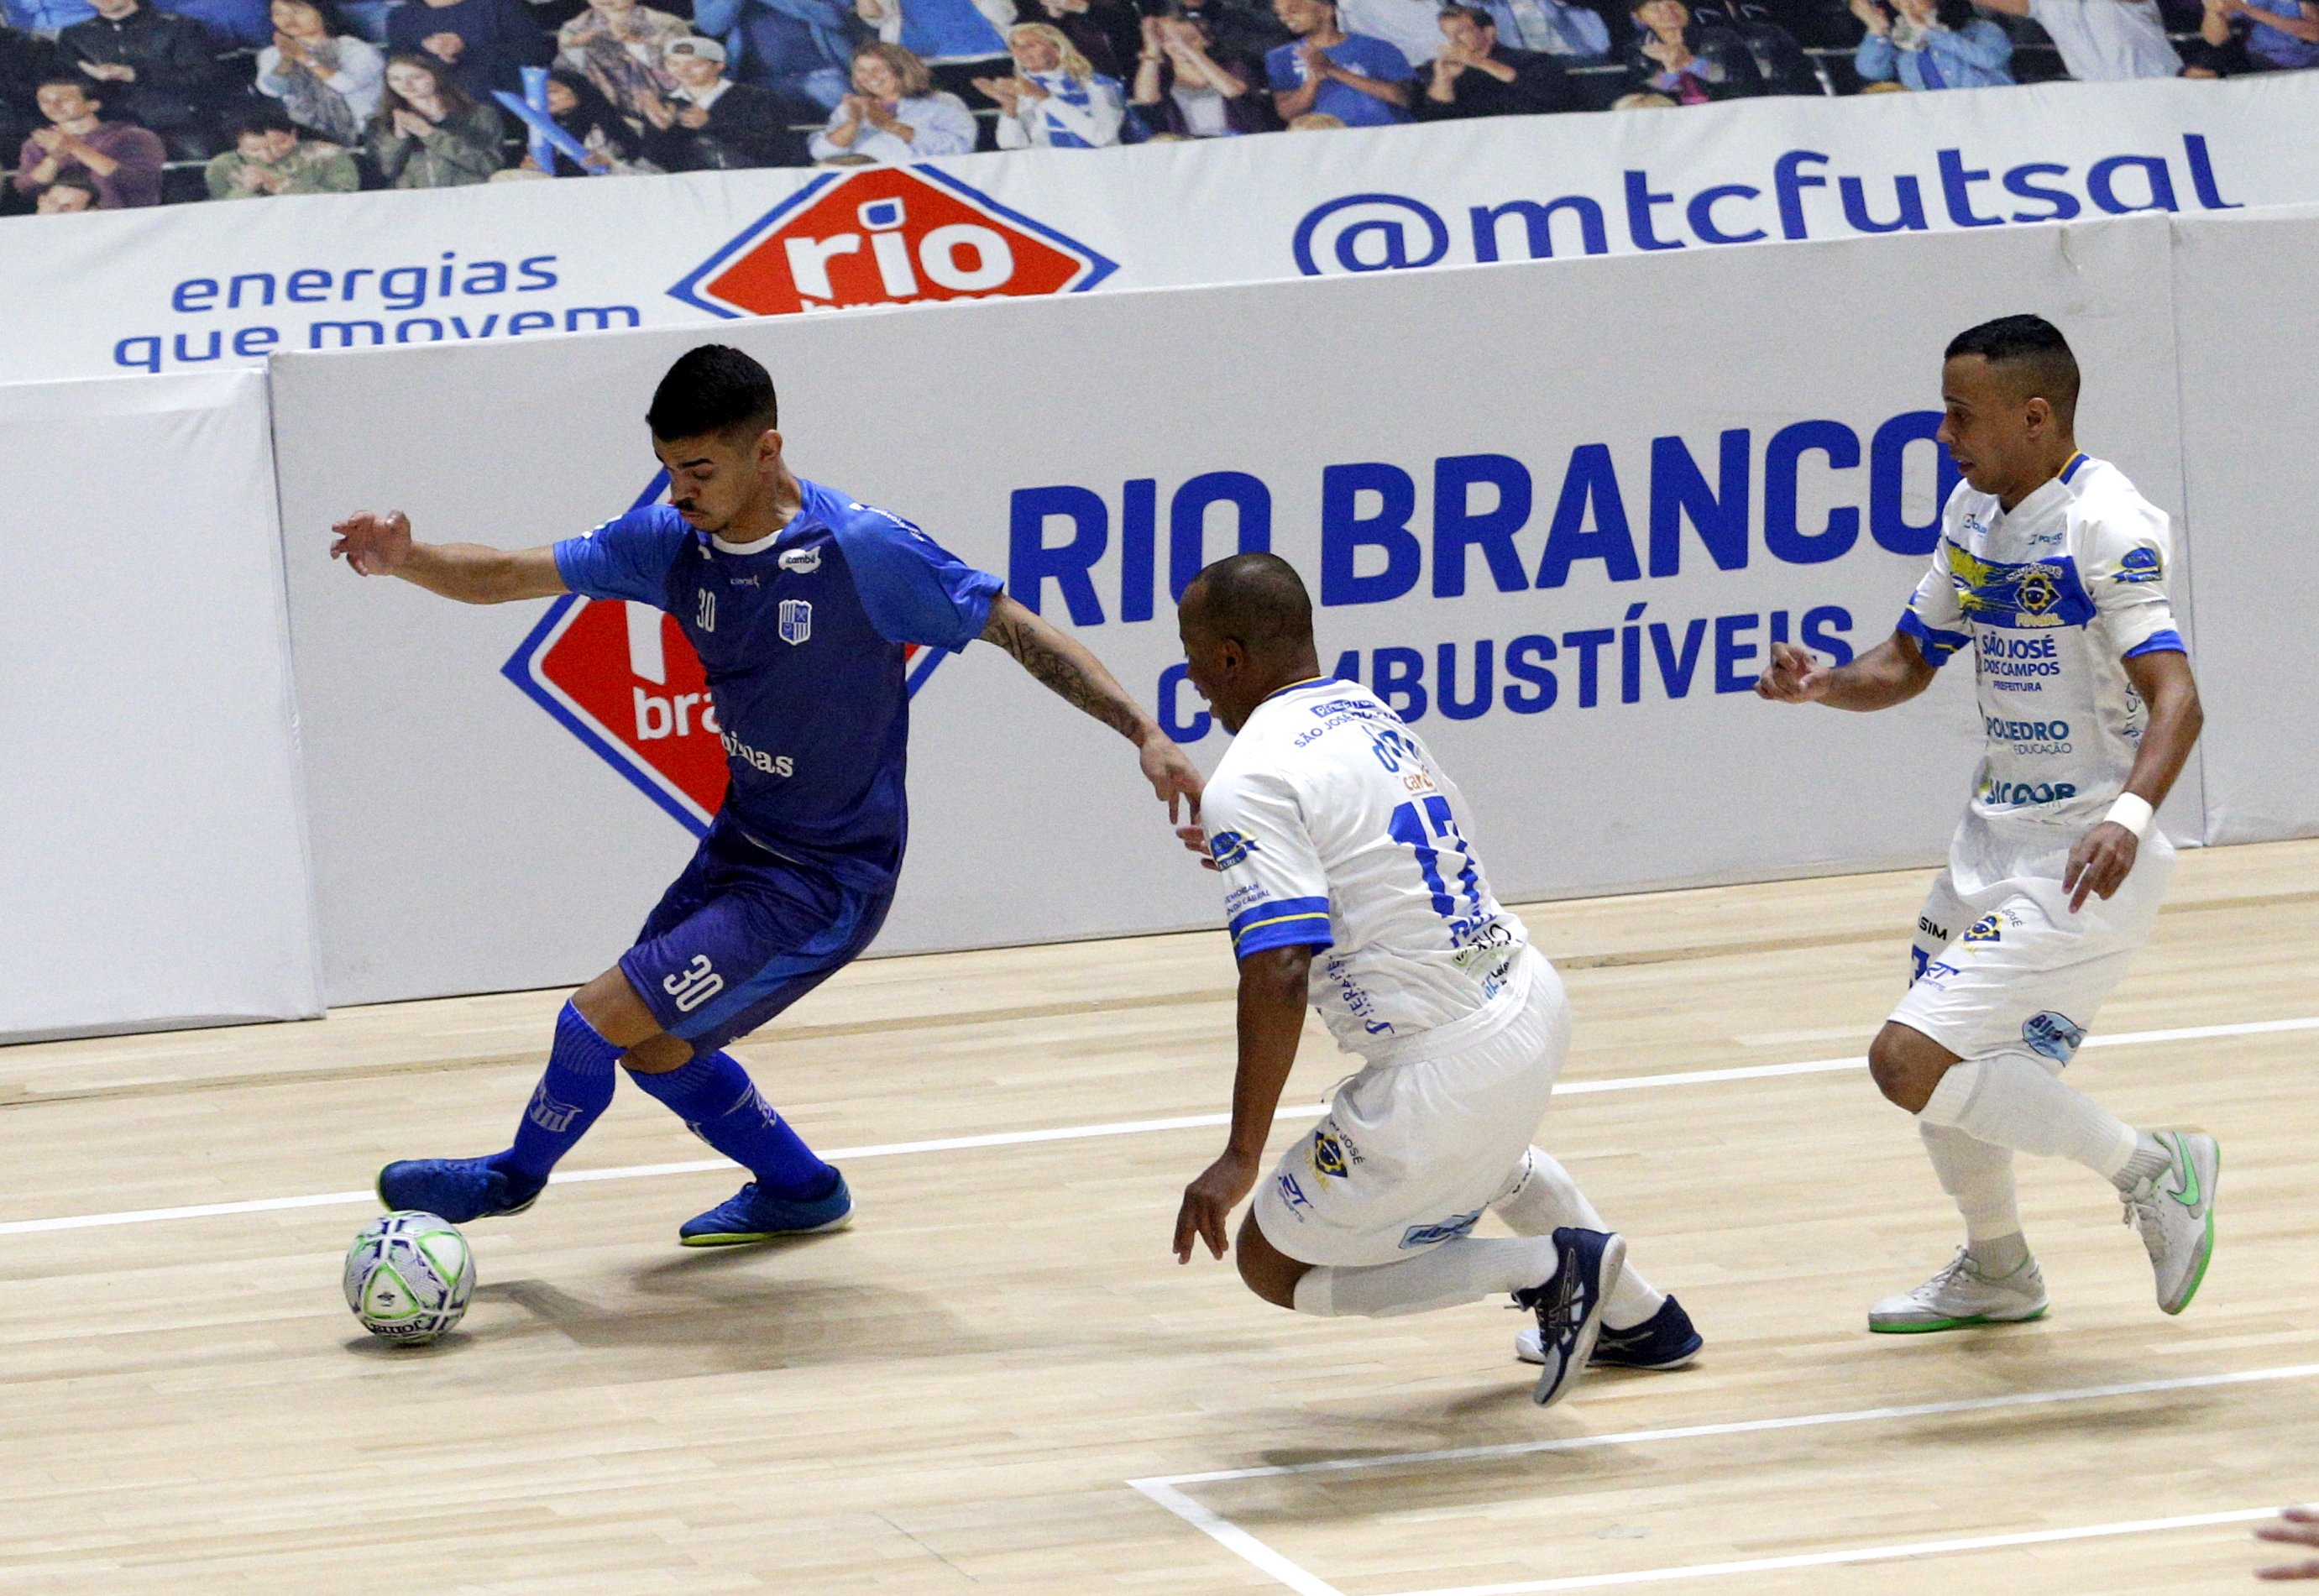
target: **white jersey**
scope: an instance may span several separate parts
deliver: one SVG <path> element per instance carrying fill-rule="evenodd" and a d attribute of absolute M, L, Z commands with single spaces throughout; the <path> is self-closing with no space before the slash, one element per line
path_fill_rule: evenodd
<path fill-rule="evenodd" d="M 2169 521 L 2116 468 L 2080 453 L 2062 472 L 2005 513 L 1995 497 L 1960 483 L 1945 507 L 1941 540 L 1899 625 L 1934 666 L 1971 645 L 1987 743 L 1973 795 L 1952 849 L 1951 873 L 1967 895 L 2008 876 L 2060 874 L 2060 860 L 2123 791 L 2139 748 L 2147 714 L 2122 664 L 2137 654 L 2183 648 L 2167 593 L 2173 559 Z"/>
<path fill-rule="evenodd" d="M 1496 902 L 1464 830 L 1465 801 L 1411 729 L 1385 705 L 1357 684 L 1321 679 L 1280 690 L 1254 708 L 1205 789 L 1200 807 L 1212 856 L 1223 876 L 1236 958 L 1294 943 L 1316 949 L 1312 999 L 1341 1046 L 1377 1062 L 1412 1055 L 1419 1037 L 1436 1048 L 1485 1032 L 1501 1015 L 1517 955 L 1529 944 L 1525 926 Z"/>

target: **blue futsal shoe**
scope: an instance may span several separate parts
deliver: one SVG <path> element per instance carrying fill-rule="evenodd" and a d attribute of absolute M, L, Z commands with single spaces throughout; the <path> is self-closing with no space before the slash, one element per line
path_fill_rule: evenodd
<path fill-rule="evenodd" d="M 1604 1325 L 1590 1358 L 1590 1366 L 1664 1371 L 1687 1366 L 1703 1347 L 1703 1339 L 1676 1300 L 1670 1295 L 1652 1319 L 1621 1330 Z M 1516 1354 L 1522 1362 L 1537 1365 L 1544 1363 L 1540 1333 L 1533 1328 L 1517 1332 Z"/>
<path fill-rule="evenodd" d="M 834 1231 L 847 1227 L 853 1216 L 853 1199 L 841 1174 L 832 1190 L 821 1198 L 804 1201 L 781 1198 L 761 1192 L 754 1181 L 744 1186 L 734 1197 L 688 1222 L 680 1228 L 680 1244 L 689 1247 L 735 1245 Z"/>
<path fill-rule="evenodd" d="M 374 1186 L 381 1201 L 390 1211 L 412 1210 L 433 1213 L 457 1225 L 480 1218 L 520 1213 L 534 1204 L 546 1182 L 528 1181 L 499 1169 L 489 1157 L 470 1159 L 402 1160 L 390 1163 L 380 1171 Z"/>
<path fill-rule="evenodd" d="M 1538 1317 L 1542 1370 L 1532 1393 L 1535 1404 L 1551 1407 L 1569 1393 L 1593 1354 L 1601 1328 L 1602 1312 L 1623 1267 L 1627 1244 L 1620 1235 L 1566 1226 L 1553 1232 L 1560 1260 L 1555 1276 L 1544 1285 L 1513 1294 L 1515 1303 Z"/>

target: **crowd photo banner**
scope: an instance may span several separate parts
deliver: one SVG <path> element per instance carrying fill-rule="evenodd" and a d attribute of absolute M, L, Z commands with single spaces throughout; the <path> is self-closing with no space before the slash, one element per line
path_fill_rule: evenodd
<path fill-rule="evenodd" d="M 1314 593 L 1322 667 L 1377 690 L 1426 737 L 1470 796 L 1500 894 L 1521 898 L 1933 861 L 1965 799 L 1982 732 L 1963 669 L 1903 709 L 1872 717 L 1766 705 L 1748 690 L 1778 638 L 1844 660 L 1888 636 L 1931 551 L 1948 474 L 1935 440 L 1942 347 L 1969 323 L 2034 307 L 2068 330 L 2088 373 L 2080 435 L 2171 514 L 2181 513 L 2167 221 L 2137 219 L 1873 240 L 979 305 L 934 318 L 906 311 L 738 321 L 714 329 L 771 368 L 794 469 L 908 517 L 1093 648 L 1208 769 L 1226 743 L 1181 676 L 1173 600 L 1201 564 L 1235 548 L 1271 548 L 1296 564 Z M 538 545 L 618 515 L 655 486 L 643 413 L 661 374 L 703 329 L 279 358 L 274 365 L 278 470 L 332 1003 L 557 984 L 606 969 L 683 860 L 721 791 L 721 749 L 674 624 L 639 606 L 564 601 L 474 609 L 331 564 L 328 524 L 358 508 L 407 509 L 421 538 Z M 1054 699 L 994 647 L 913 660 L 912 852 L 881 951 L 972 946 L 1214 924 L 1215 885 L 1180 851 L 1123 741 Z M 2199 834 L 2196 767 L 2167 811 L 2176 835 Z"/>
<path fill-rule="evenodd" d="M 319 1014 L 321 997 L 262 372 L 0 386 L 0 1041 Z"/>
<path fill-rule="evenodd" d="M 2190 535 L 2198 550 L 2196 604 L 2204 618 L 2197 663 L 2208 719 L 2204 737 L 2207 840 L 2219 843 L 2319 834 L 2319 737 L 2312 735 L 2312 683 L 2319 681 L 2319 631 L 2313 627 L 2312 507 L 2319 502 L 2319 453 L 2310 442 L 2319 427 L 2319 326 L 2297 282 L 2305 264 L 2319 258 L 2319 205 L 2175 227 L 2175 298 Z"/>
<path fill-rule="evenodd" d="M 1748 243 L 1988 231 L 2146 210 L 2189 215 L 2319 198 L 2319 141 L 2285 132 L 2319 124 L 2319 75 L 2287 73 L 2223 82 L 2166 80 L 1744 102 L 1697 108 L 1497 118 L 1376 130 L 961 157 L 904 168 L 791 169 L 507 184 L 0 221 L 0 296 L 24 308 L 0 353 L 0 380 L 209 369 L 281 353 L 440 342 L 492 344 L 628 327 L 709 325 L 731 318 L 876 305 L 1216 284 L 1604 254 L 1673 258 Z"/>

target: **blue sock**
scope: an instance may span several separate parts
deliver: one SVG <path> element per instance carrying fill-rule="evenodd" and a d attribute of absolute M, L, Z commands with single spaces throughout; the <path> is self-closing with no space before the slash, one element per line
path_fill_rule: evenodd
<path fill-rule="evenodd" d="M 492 1161 L 506 1174 L 527 1181 L 544 1181 L 562 1156 L 578 1141 L 613 1098 L 620 1049 L 605 1041 L 568 1001 L 558 1015 L 550 1060 L 520 1123 L 512 1147 Z"/>
<path fill-rule="evenodd" d="M 659 1074 L 634 1073 L 637 1086 L 677 1114 L 695 1133 L 718 1151 L 751 1170 L 760 1187 L 771 1196 L 805 1201 L 818 1199 L 836 1188 L 838 1171 L 820 1159 L 763 1099 L 739 1062 L 722 1051 L 697 1058 L 676 1070 Z"/>

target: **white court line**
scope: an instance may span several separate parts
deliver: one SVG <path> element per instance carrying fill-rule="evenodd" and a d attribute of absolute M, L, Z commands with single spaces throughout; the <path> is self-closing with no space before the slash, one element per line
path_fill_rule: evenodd
<path fill-rule="evenodd" d="M 1187 1485 L 1395 1467 L 1963 1413 L 2317 1377 L 2319 1363 L 2174 1378 L 1617 1433 L 1160 1476 L 1126 1482 L 1131 1487 L 1184 1519 L 1249 1562 L 1307 1596 L 1336 1596 L 1333 1589 L 1222 1515 L 1192 1500 L 1181 1488 Z M 1406 1593 L 1414 1596 L 1508 1596 L 1513 1593 L 1582 1589 L 1894 1558 L 2153 1530 L 2264 1517 L 2276 1508 L 1942 1542 L 1926 1542 L 1769 1558 Z"/>
<path fill-rule="evenodd" d="M 1210 1114 L 833 1149 L 821 1154 L 831 1162 L 1120 1136 L 1229 1124 L 1229 1114 Z M 0 1237 L 376 1202 L 374 1192 L 360 1190 L 140 1210 L 0 1222 Z M 1862 1069 L 1866 1060 L 1854 1057 L 1557 1084 L 1556 1096 L 1783 1078 Z M 2296 1018 L 2134 1032 L 2089 1038 L 2085 1047 L 2131 1045 L 2319 1029 L 2319 1015 Z M 719 1159 L 555 1173 L 552 1185 L 624 1180 L 731 1168 L 729 1161 Z M 1281 1107 L 1276 1120 L 1318 1115 L 1327 1105 L 1315 1104 Z"/>

